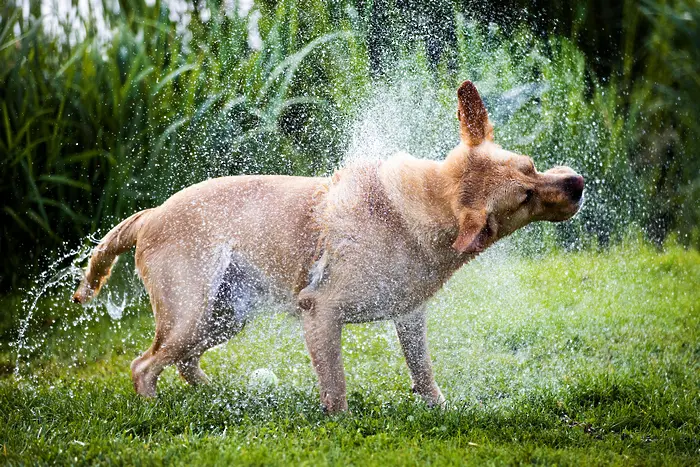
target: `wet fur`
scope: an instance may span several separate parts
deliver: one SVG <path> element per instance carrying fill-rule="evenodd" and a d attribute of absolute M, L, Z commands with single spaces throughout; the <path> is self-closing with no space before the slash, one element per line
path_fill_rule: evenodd
<path fill-rule="evenodd" d="M 493 142 L 493 130 L 474 84 L 466 81 L 457 92 L 462 142 L 442 161 L 421 160 L 402 153 L 384 162 L 361 162 L 341 169 L 331 178 L 268 176 L 225 177 L 204 182 L 181 191 L 157 208 L 137 213 L 113 229 L 96 248 L 83 281 L 73 298 L 81 303 L 96 295 L 117 255 L 136 245 L 136 264 L 148 292 L 156 320 L 156 335 L 152 347 L 131 364 L 135 391 L 147 397 L 155 396 L 157 378 L 163 368 L 174 363 L 185 380 L 193 385 L 207 380 L 198 362 L 204 351 L 238 333 L 260 302 L 272 297 L 300 315 L 305 341 L 319 380 L 322 405 L 330 412 L 346 410 L 345 379 L 340 348 L 342 327 L 346 323 L 393 319 L 416 392 L 432 405 L 445 402 L 433 377 L 427 345 L 424 304 L 456 270 L 494 242 L 533 220 L 566 220 L 578 210 L 583 180 L 569 168 L 558 168 L 538 174 L 529 158 L 505 151 Z"/>

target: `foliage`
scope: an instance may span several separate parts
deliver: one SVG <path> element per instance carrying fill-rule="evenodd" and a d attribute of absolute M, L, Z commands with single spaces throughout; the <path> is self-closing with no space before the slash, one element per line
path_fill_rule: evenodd
<path fill-rule="evenodd" d="M 650 220 L 654 237 L 660 238 L 673 226 L 684 236 L 689 236 L 692 244 L 700 246 L 700 142 L 697 136 L 700 132 L 700 110 L 696 97 L 700 90 L 700 4 L 694 1 L 684 0 L 657 2 L 646 0 L 640 8 L 640 14 L 650 26 L 651 32 L 646 36 L 639 54 L 644 58 L 636 60 L 643 68 L 642 76 L 633 82 L 629 98 L 630 120 L 635 119 L 634 148 L 631 158 L 650 182 L 647 194 L 653 201 L 653 214 Z"/>
<path fill-rule="evenodd" d="M 698 117 L 695 103 L 697 48 L 686 47 L 698 41 L 695 17 L 700 10 L 693 2 L 645 3 L 641 9 L 625 6 L 625 32 L 644 22 L 653 24 L 640 60 L 627 58 L 641 54 L 627 46 L 621 62 L 622 72 L 597 78 L 590 70 L 597 65 L 580 51 L 578 31 L 572 32 L 572 40 L 555 35 L 547 37 L 514 21 L 508 28 L 484 24 L 457 13 L 441 33 L 450 40 L 439 47 L 430 42 L 419 1 L 411 3 L 411 21 L 403 21 L 393 3 L 331 2 L 300 0 L 265 2 L 241 17 L 228 3 L 196 1 L 187 25 L 160 0 L 151 8 L 139 2 L 122 1 L 115 12 L 108 2 L 63 25 L 64 37 L 10 2 L 0 7 L 0 195 L 3 200 L 0 237 L 0 291 L 25 283 L 24 278 L 42 269 L 45 255 L 64 243 L 73 248 L 93 232 L 101 232 L 133 211 L 158 204 L 180 188 L 209 177 L 242 173 L 329 174 L 342 160 L 368 102 L 381 100 L 383 89 L 409 90 L 397 98 L 409 114 L 408 102 L 434 99 L 435 110 L 396 120 L 414 134 L 411 149 L 417 156 L 440 157 L 454 140 L 454 89 L 462 78 L 475 79 L 497 124 L 497 140 L 506 147 L 532 155 L 541 167 L 566 163 L 581 171 L 587 179 L 586 207 L 574 222 L 555 228 L 552 236 L 567 246 L 606 242 L 636 222 L 648 227 L 654 236 L 662 239 L 672 227 L 689 243 L 700 215 L 696 138 Z M 372 73 L 378 59 L 372 48 L 387 41 L 392 65 L 381 74 Z M 569 21 L 581 30 L 587 23 L 592 0 Z M 262 41 L 259 49 L 249 44 L 249 28 L 256 18 Z M 428 11 L 448 19 L 451 4 L 443 0 Z M 390 36 L 375 40 L 379 30 Z M 37 14 L 38 2 L 31 2 L 31 10 Z M 480 13 L 470 3 L 468 14 Z M 98 15 L 107 27 L 98 28 Z"/>
<path fill-rule="evenodd" d="M 131 307 L 120 321 L 112 321 L 104 314 L 76 306 L 53 308 L 51 301 L 41 303 L 39 327 L 31 327 L 32 339 L 47 335 L 19 381 L 9 374 L 14 363 L 5 359 L 8 374 L 0 378 L 0 459 L 9 464 L 38 463 L 322 464 L 399 465 L 430 462 L 435 464 L 534 463 L 657 465 L 697 463 L 700 417 L 700 333 L 700 254 L 670 244 L 662 253 L 642 242 L 629 240 L 606 251 L 551 254 L 541 258 L 521 259 L 504 247 L 492 249 L 459 272 L 429 306 L 429 339 L 438 382 L 452 405 L 446 411 L 430 410 L 411 398 L 408 374 L 391 323 L 348 326 L 344 334 L 344 359 L 347 372 L 351 414 L 327 418 L 318 407 L 314 378 L 297 321 L 287 315 L 261 316 L 229 343 L 205 354 L 202 365 L 212 378 L 210 387 L 188 388 L 170 368 L 159 383 L 159 399 L 144 401 L 133 392 L 128 369 L 130 360 L 147 347 L 153 331 L 153 320 L 146 306 Z M 248 376 L 259 367 L 272 369 L 280 379 L 280 387 L 268 392 L 249 389 Z M 0 347 L 0 360 L 11 357 L 9 351 Z M 9 333 L 0 342 L 14 339 Z"/>
<path fill-rule="evenodd" d="M 39 261 L 40 255 L 64 240 L 74 241 L 141 207 L 155 205 L 182 187 L 210 176 L 246 172 L 310 174 L 327 171 L 339 152 L 338 120 L 353 108 L 354 89 L 361 88 L 366 76 L 362 43 L 350 29 L 348 17 L 332 18 L 322 3 L 316 3 L 316 18 L 328 18 L 309 35 L 289 28 L 290 16 L 301 15 L 294 4 L 279 3 L 261 50 L 251 50 L 247 42 L 247 18 L 216 11 L 206 23 L 194 15 L 190 25 L 191 37 L 181 32 L 163 4 L 148 8 L 136 2 L 123 4 L 120 13 L 105 13 L 114 34 L 104 43 L 94 29 L 92 17 L 78 18 L 86 36 L 72 44 L 50 34 L 39 19 L 24 18 L 21 8 L 6 4 L 0 14 L 0 112 L 4 130 L 0 136 L 2 216 L 2 287 L 7 287 Z"/>

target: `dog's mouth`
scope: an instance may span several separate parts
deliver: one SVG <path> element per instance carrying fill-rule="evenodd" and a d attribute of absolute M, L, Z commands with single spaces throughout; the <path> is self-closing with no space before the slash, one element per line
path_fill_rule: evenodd
<path fill-rule="evenodd" d="M 579 199 L 575 201 L 569 200 L 555 204 L 553 202 L 549 207 L 545 209 L 545 214 L 538 218 L 537 220 L 545 220 L 553 222 L 563 222 L 574 218 L 581 210 L 585 201 L 585 196 L 582 195 Z"/>
<path fill-rule="evenodd" d="M 565 220 L 571 219 L 577 215 L 580 211 L 583 206 L 585 199 L 584 193 L 582 193 L 580 197 L 577 201 L 570 203 L 568 209 L 567 207 L 567 212 L 568 216 Z"/>
<path fill-rule="evenodd" d="M 579 213 L 583 207 L 586 198 L 585 195 L 585 189 L 577 203 L 575 205 L 575 211 L 572 217 Z"/>

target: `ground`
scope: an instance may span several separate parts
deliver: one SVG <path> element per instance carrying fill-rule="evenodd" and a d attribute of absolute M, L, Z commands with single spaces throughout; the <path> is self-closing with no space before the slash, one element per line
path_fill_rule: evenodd
<path fill-rule="evenodd" d="M 7 464 L 68 463 L 173 464 L 352 464 L 361 465 L 562 463 L 567 464 L 700 464 L 700 253 L 671 245 L 661 251 L 637 241 L 602 251 L 550 253 L 525 259 L 514 256 L 508 247 L 496 248 L 460 271 L 430 304 L 429 335 L 437 380 L 450 403 L 446 410 L 428 409 L 410 395 L 408 374 L 389 323 L 349 326 L 344 334 L 344 354 L 348 383 L 350 413 L 330 418 L 318 406 L 315 382 L 297 321 L 286 315 L 263 315 L 233 341 L 206 354 L 202 365 L 213 381 L 208 387 L 188 388 L 170 368 L 161 379 L 157 401 L 136 397 L 128 375 L 129 361 L 148 346 L 154 325 L 146 304 L 128 307 L 123 317 L 115 322 L 102 311 L 87 311 L 64 302 L 41 302 L 28 333 L 28 343 L 39 344 L 31 357 L 22 360 L 20 377 L 13 376 L 16 328 L 21 314 L 18 295 L 3 298 L 0 305 L 14 310 L 0 327 L 0 462 Z M 257 368 L 269 368 L 280 378 L 277 388 L 251 387 L 249 377 Z"/>

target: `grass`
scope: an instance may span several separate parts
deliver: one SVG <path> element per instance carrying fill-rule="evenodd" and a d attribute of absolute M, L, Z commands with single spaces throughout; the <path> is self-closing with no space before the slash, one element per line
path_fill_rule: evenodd
<path fill-rule="evenodd" d="M 21 380 L 7 374 L 0 379 L 0 460 L 5 464 L 42 463 L 402 465 L 407 464 L 510 464 L 521 463 L 694 465 L 700 457 L 700 253 L 670 245 L 660 252 L 644 244 L 629 242 L 604 252 L 552 253 L 529 259 L 514 254 L 511 243 L 493 249 L 462 270 L 430 304 L 429 334 L 437 380 L 451 404 L 446 410 L 429 410 L 410 396 L 408 375 L 390 323 L 349 326 L 344 335 L 344 352 L 351 413 L 335 417 L 324 416 L 318 406 L 315 382 L 297 322 L 286 315 L 262 315 L 229 343 L 206 354 L 202 364 L 214 382 L 205 388 L 190 388 L 180 382 L 173 369 L 166 370 L 160 382 L 158 400 L 145 401 L 134 394 L 128 374 L 129 361 L 149 345 L 153 323 L 145 305 L 129 307 L 120 321 L 70 305 L 55 307 L 43 302 L 29 340 L 44 336 L 39 349 L 23 367 Z M 280 379 L 279 387 L 263 391 L 249 386 L 248 375 L 261 366 L 272 369 Z M 8 364 L 12 354 L 2 346 L 0 356 Z M 11 306 L 18 300 L 8 296 L 1 304 Z M 6 345 L 13 333 L 6 330 L 3 336 Z"/>

